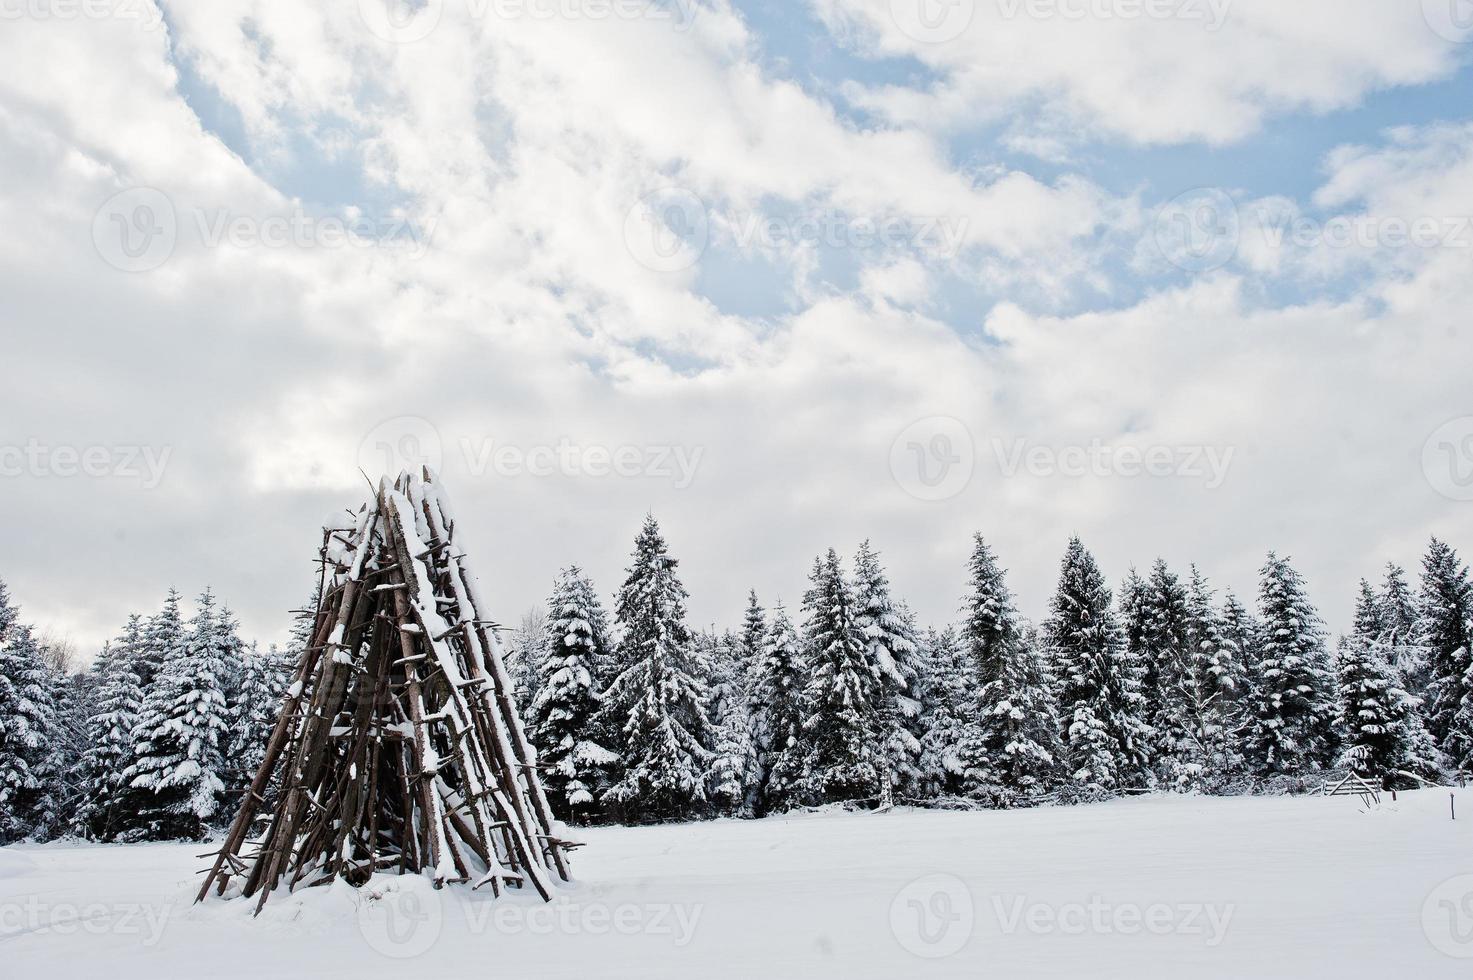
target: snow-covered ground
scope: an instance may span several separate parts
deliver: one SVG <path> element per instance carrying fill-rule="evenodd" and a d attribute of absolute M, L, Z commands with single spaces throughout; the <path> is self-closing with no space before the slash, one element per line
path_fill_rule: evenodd
<path fill-rule="evenodd" d="M 1355 798 L 1245 799 L 1145 798 L 1088 807 L 1000 813 L 897 812 L 590 831 L 575 867 L 578 880 L 554 906 L 451 889 L 437 894 L 418 879 L 382 879 L 377 901 L 343 887 L 273 898 L 258 920 L 241 901 L 190 904 L 203 845 L 11 847 L 0 853 L 0 974 L 26 978 L 347 977 L 402 975 L 453 977 L 1036 977 L 1468 977 L 1473 974 L 1473 790 L 1457 791 L 1459 820 L 1450 820 L 1448 791 L 1415 792 L 1367 813 Z"/>

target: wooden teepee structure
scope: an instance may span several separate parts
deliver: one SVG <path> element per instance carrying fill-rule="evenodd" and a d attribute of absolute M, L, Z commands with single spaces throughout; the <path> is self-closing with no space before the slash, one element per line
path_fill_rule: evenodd
<path fill-rule="evenodd" d="M 472 882 L 477 886 L 530 888 L 549 901 L 556 879 L 568 880 L 565 850 L 576 845 L 560 839 L 517 712 L 512 687 L 473 575 L 467 570 L 444 492 L 430 471 L 381 483 L 375 499 L 364 505 L 347 526 L 326 528 L 321 553 L 323 587 L 311 643 L 304 653 L 258 772 L 198 896 L 202 901 L 213 887 L 222 895 L 237 878 L 243 897 L 259 893 L 258 912 L 276 886 L 311 887 L 341 878 L 358 886 L 376 872 L 429 873 L 437 883 Z M 264 810 L 274 776 L 274 812 Z"/>

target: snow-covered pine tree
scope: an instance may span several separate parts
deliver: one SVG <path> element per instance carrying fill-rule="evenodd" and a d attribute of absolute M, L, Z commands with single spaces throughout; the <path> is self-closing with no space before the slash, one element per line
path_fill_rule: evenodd
<path fill-rule="evenodd" d="M 764 655 L 768 631 L 765 609 L 759 603 L 757 594 L 754 589 L 749 591 L 748 605 L 744 615 L 742 635 L 742 649 L 750 670 L 754 670 Z"/>
<path fill-rule="evenodd" d="M 1254 761 L 1264 774 L 1296 776 L 1325 765 L 1333 758 L 1334 680 L 1326 651 L 1323 624 L 1305 592 L 1304 580 L 1286 559 L 1270 553 L 1261 571 L 1260 597 L 1259 690 L 1250 739 Z"/>
<path fill-rule="evenodd" d="M 1468 570 L 1453 549 L 1434 537 L 1424 559 L 1419 611 L 1421 644 L 1427 649 L 1427 670 L 1430 680 L 1424 697 L 1427 726 L 1437 744 L 1455 765 L 1473 754 L 1473 731 L 1458 723 L 1463 702 L 1473 695 L 1473 656 L 1469 655 L 1473 647 L 1473 588 L 1470 584 Z"/>
<path fill-rule="evenodd" d="M 10 611 L 0 646 L 0 845 L 16 842 L 34 834 L 44 835 L 58 820 L 56 753 L 57 721 L 51 675 L 30 627 L 16 622 L 16 612 Z M 0 596 L 0 610 L 10 608 L 6 597 Z"/>
<path fill-rule="evenodd" d="M 808 749 L 804 769 L 804 798 L 812 804 L 881 799 L 889 762 L 885 747 L 886 730 L 879 711 L 884 683 L 869 653 L 867 641 L 855 621 L 856 603 L 836 552 L 831 548 L 824 558 L 815 559 L 804 601 L 804 658 L 811 671 L 804 698 L 803 741 Z"/>
<path fill-rule="evenodd" d="M 809 673 L 796 632 L 783 605 L 779 601 L 766 635 L 754 685 L 755 728 L 762 773 L 760 808 L 766 812 L 781 811 L 797 803 L 801 797 L 807 748 L 803 737 L 804 695 Z"/>
<path fill-rule="evenodd" d="M 598 796 L 608 788 L 610 768 L 617 763 L 617 756 L 599 741 L 596 723 L 609 664 L 606 616 L 592 582 L 577 565 L 562 570 L 548 599 L 540 657 L 527 650 L 524 655 L 540 665 L 540 679 L 530 683 L 538 692 L 528 714 L 530 736 L 537 749 L 547 795 L 559 819 L 586 822 L 598 814 Z"/>
<path fill-rule="evenodd" d="M 707 808 L 706 777 L 713 731 L 705 710 L 706 692 L 685 619 L 685 591 L 654 516 L 648 516 L 637 538 L 627 577 L 617 597 L 616 621 L 623 630 L 616 661 L 628 665 L 614 680 L 604 698 L 607 714 L 616 721 L 621 735 L 619 777 L 603 797 L 629 821 L 644 822 L 673 819 L 703 813 Z"/>
<path fill-rule="evenodd" d="M 968 688 L 975 693 L 974 713 L 968 711 L 952 754 L 974 784 L 969 791 L 1006 806 L 1036 798 L 1049 790 L 1057 779 L 1061 755 L 1057 711 L 1051 683 L 1036 647 L 1025 638 L 1006 580 L 1006 574 L 980 533 L 975 535 L 969 566 L 970 584 L 962 609 L 961 643 L 971 665 L 972 677 Z"/>
<path fill-rule="evenodd" d="M 137 646 L 142 638 L 140 617 L 133 615 L 117 642 L 106 644 L 92 666 L 94 691 L 93 711 L 86 723 L 91 745 L 82 756 L 81 775 L 83 798 L 78 821 L 84 834 L 92 840 L 111 841 L 121 828 L 123 815 L 130 796 L 136 797 L 123 780 L 123 774 L 132 759 L 132 733 L 137 724 L 142 698 L 137 676 L 133 671 Z"/>
<path fill-rule="evenodd" d="M 1391 662 L 1389 649 L 1382 639 L 1369 639 L 1359 633 L 1340 642 L 1338 657 L 1338 723 L 1343 741 L 1339 763 L 1368 780 L 1388 788 L 1417 784 L 1401 774 L 1407 773 L 1425 780 L 1441 780 L 1445 761 L 1425 729 L 1419 710 L 1420 702 L 1403 689 L 1398 669 Z"/>
<path fill-rule="evenodd" d="M 895 795 L 912 796 L 918 793 L 921 722 L 921 706 L 917 690 L 921 673 L 921 652 L 916 640 L 916 628 L 908 611 L 892 600 L 888 578 L 868 539 L 860 545 L 854 565 L 854 624 L 867 645 L 867 655 L 880 677 L 877 708 L 885 750 L 887 778 L 881 785 L 881 806 L 890 805 Z"/>
<path fill-rule="evenodd" d="M 1179 759 L 1179 789 L 1218 789 L 1243 774 L 1242 734 L 1246 721 L 1244 711 L 1248 695 L 1247 677 L 1239 643 L 1230 638 L 1228 623 L 1215 611 L 1211 589 L 1197 566 L 1191 566 L 1185 609 L 1187 657 L 1184 698 L 1187 739 Z M 1233 615 L 1241 618 L 1242 610 L 1234 610 Z M 1240 625 L 1233 627 L 1240 631 L 1247 627 Z"/>
<path fill-rule="evenodd" d="M 1066 764 L 1073 790 L 1084 797 L 1098 797 L 1147 783 L 1151 732 L 1143 717 L 1146 707 L 1141 692 L 1143 666 L 1125 644 L 1111 604 L 1111 593 L 1096 562 L 1076 536 L 1069 543 L 1044 633 L 1059 688 L 1059 709 Z"/>
<path fill-rule="evenodd" d="M 1405 680 L 1408 692 L 1421 699 L 1429 682 L 1427 649 L 1421 644 L 1416 596 L 1407 581 L 1405 570 L 1395 563 L 1388 563 L 1385 578 L 1378 594 L 1384 641 L 1387 645 L 1393 661 Z"/>
<path fill-rule="evenodd" d="M 147 693 L 154 684 L 157 673 L 161 665 L 171 652 L 179 649 L 185 641 L 186 630 L 180 607 L 181 595 L 171 587 L 161 611 L 147 620 L 144 626 L 142 642 L 135 647 L 136 660 L 133 666 L 134 673 L 138 676 L 141 689 Z"/>
<path fill-rule="evenodd" d="M 701 635 L 700 643 L 709 679 L 708 715 L 714 725 L 714 740 L 710 771 L 709 797 L 719 814 L 743 818 L 754 816 L 761 779 L 757 746 L 754 738 L 751 695 L 745 637 L 711 632 Z"/>
<path fill-rule="evenodd" d="M 1179 789 L 1192 789 L 1200 784 L 1205 764 L 1190 715 L 1196 695 L 1189 677 L 1188 590 L 1162 559 L 1157 559 L 1144 586 L 1144 620 L 1139 652 L 1145 671 L 1142 693 L 1148 704 L 1147 721 L 1154 733 L 1155 769 L 1157 778 L 1162 785 Z"/>
<path fill-rule="evenodd" d="M 535 608 L 523 614 L 520 623 L 507 637 L 504 652 L 504 664 L 512 680 L 516 702 L 529 732 L 532 726 L 532 709 L 540 692 L 542 661 L 547 648 L 549 622 L 545 609 Z"/>
<path fill-rule="evenodd" d="M 1362 578 L 1359 582 L 1353 622 L 1353 635 L 1369 644 L 1379 642 L 1383 639 L 1386 628 L 1383 618 L 1383 607 L 1381 599 L 1368 580 Z"/>
<path fill-rule="evenodd" d="M 989 775 L 985 767 L 986 758 L 981 747 L 981 732 L 975 717 L 977 694 L 974 662 L 953 627 L 940 631 L 928 630 L 925 639 L 928 668 L 924 678 L 923 707 L 923 734 L 921 740 L 922 797 L 927 799 L 973 797 L 979 794 Z"/>
<path fill-rule="evenodd" d="M 283 658 L 274 646 L 264 654 L 253 644 L 240 658 L 233 701 L 229 702 L 229 729 L 225 743 L 225 797 L 223 813 L 234 812 L 253 781 L 264 760 L 267 744 L 277 722 L 290 676 L 284 668 Z"/>
<path fill-rule="evenodd" d="M 0 644 L 5 642 L 11 629 L 18 620 L 18 610 L 12 603 L 7 586 L 0 579 Z"/>
<path fill-rule="evenodd" d="M 46 839 L 82 832 L 77 816 L 84 804 L 83 757 L 90 744 L 87 722 L 93 708 L 94 691 L 89 676 L 83 673 L 69 674 L 49 667 L 48 672 L 52 687 L 52 696 L 56 711 L 56 723 L 52 758 L 48 767 L 51 774 L 52 792 L 57 808 L 52 821 L 37 828 L 37 835 Z"/>
<path fill-rule="evenodd" d="M 227 667 L 214 597 L 208 590 L 199 597 L 197 612 L 189 627 L 157 665 L 154 683 L 146 690 L 138 724 L 134 732 L 134 761 L 124 776 L 130 786 L 143 791 L 137 826 L 126 835 L 130 839 L 202 839 L 218 814 L 225 787 L 223 749 L 229 726 L 229 711 L 221 686 Z M 168 634 L 151 629 L 148 642 L 152 645 Z M 166 608 L 177 607 L 177 595 L 172 590 Z"/>

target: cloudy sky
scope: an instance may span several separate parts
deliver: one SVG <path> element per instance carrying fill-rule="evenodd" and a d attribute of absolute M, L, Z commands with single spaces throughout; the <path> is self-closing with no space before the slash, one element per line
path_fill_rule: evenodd
<path fill-rule="evenodd" d="M 1114 579 L 1161 556 L 1247 596 L 1269 547 L 1293 555 L 1333 627 L 1344 625 L 1355 581 L 1393 560 L 1414 565 L 1430 533 L 1473 551 L 1473 1 L 1454 0 L 335 0 L 0 0 L 0 572 L 28 617 L 93 646 L 172 587 L 223 593 L 254 637 L 277 639 L 310 587 L 319 527 L 388 469 L 426 459 L 443 469 L 496 614 L 510 622 L 544 596 L 559 566 L 580 562 L 612 593 L 644 512 L 656 513 L 685 572 L 695 622 L 735 623 L 748 588 L 796 603 L 814 553 L 871 538 L 922 621 L 944 623 L 957 608 L 971 532 L 982 530 L 1004 558 L 1026 614 L 1041 616 L 1068 535 L 1079 532 Z"/>

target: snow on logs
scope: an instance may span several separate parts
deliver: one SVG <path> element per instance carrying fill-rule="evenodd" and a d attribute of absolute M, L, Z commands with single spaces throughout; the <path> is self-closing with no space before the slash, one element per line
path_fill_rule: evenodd
<path fill-rule="evenodd" d="M 429 470 L 385 481 L 347 526 L 325 528 L 320 556 L 323 587 L 312 638 L 286 696 L 260 768 L 200 890 L 199 900 L 237 885 L 243 898 L 259 894 L 257 912 L 276 888 L 312 887 L 340 879 L 359 886 L 376 873 L 427 874 L 439 885 L 463 881 L 499 894 L 504 887 L 531 889 L 550 901 L 557 880 L 569 880 L 562 826 L 554 821 L 518 711 L 486 608 L 454 537 L 455 524 L 443 489 Z"/>

